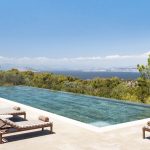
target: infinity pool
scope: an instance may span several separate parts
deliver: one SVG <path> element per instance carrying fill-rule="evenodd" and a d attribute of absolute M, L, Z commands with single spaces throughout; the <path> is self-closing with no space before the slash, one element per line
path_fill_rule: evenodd
<path fill-rule="evenodd" d="M 13 86 L 9 87 L 0 87 L 0 97 L 2 97 L 17 102 L 38 108 L 44 110 L 60 115 L 70 118 L 99 127 L 111 125 L 121 123 L 137 120 L 141 119 L 148 118 L 150 117 L 150 107 L 145 105 L 141 105 L 126 103 L 109 99 L 99 98 L 91 96 L 87 96 L 75 94 L 66 93 L 62 92 L 57 92 L 44 89 L 35 88 L 31 87 L 17 86 Z"/>

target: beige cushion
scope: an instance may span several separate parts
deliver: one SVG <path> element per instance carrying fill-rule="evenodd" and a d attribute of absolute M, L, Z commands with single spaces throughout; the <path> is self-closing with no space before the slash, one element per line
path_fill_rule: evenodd
<path fill-rule="evenodd" d="M 21 110 L 21 108 L 17 106 L 14 106 L 13 109 L 16 110 Z"/>
<path fill-rule="evenodd" d="M 39 120 L 46 122 L 49 122 L 49 118 L 45 116 L 39 116 Z"/>

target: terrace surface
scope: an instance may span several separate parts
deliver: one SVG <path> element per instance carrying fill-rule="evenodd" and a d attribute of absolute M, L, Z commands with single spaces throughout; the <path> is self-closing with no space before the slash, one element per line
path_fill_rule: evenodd
<path fill-rule="evenodd" d="M 39 130 L 30 131 L 19 133 L 5 135 L 5 137 L 8 141 L 8 143 L 2 144 L 0 145 L 0 149 L 5 150 L 24 150 L 31 149 L 42 150 L 40 149 L 47 150 L 90 150 L 134 150 L 132 149 L 141 150 L 150 150 L 150 133 L 145 134 L 149 138 L 142 140 L 142 126 L 145 125 L 148 119 L 143 120 L 124 124 L 107 127 L 99 128 L 94 127 L 69 119 L 47 112 L 27 106 L 0 98 L 0 108 L 8 107 L 19 106 L 27 112 L 27 119 L 36 119 L 40 115 L 44 115 L 49 116 L 50 120 L 54 123 L 54 134 L 50 134 L 46 131 L 42 132 L 39 128 Z"/>

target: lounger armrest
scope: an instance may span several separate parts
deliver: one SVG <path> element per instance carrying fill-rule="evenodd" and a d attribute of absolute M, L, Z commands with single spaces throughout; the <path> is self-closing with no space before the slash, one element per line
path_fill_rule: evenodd
<path fill-rule="evenodd" d="M 49 118 L 45 116 L 39 116 L 39 120 L 46 122 L 49 122 Z"/>

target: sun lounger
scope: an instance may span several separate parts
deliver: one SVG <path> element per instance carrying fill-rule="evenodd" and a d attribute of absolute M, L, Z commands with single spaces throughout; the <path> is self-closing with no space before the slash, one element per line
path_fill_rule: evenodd
<path fill-rule="evenodd" d="M 144 126 L 142 129 L 143 133 L 143 139 L 145 139 L 145 133 L 146 131 L 150 132 L 150 126 L 146 125 L 148 126 Z"/>
<path fill-rule="evenodd" d="M 49 118 L 48 117 L 44 117 L 44 116 L 38 118 L 40 119 L 36 120 L 32 120 L 28 121 L 28 120 L 17 122 L 12 121 L 8 118 L 3 118 L 5 117 L 0 116 L 0 144 L 4 143 L 3 142 L 3 135 L 6 134 L 17 132 L 25 131 L 30 130 L 41 128 L 42 130 L 43 131 L 45 127 L 50 127 L 50 133 L 54 132 L 53 131 L 53 123 L 51 122 L 49 122 Z"/>
<path fill-rule="evenodd" d="M 143 137 L 145 140 L 145 131 L 146 131 L 150 132 L 150 121 L 148 121 L 147 124 L 147 126 L 144 126 L 142 129 L 143 133 Z"/>
<path fill-rule="evenodd" d="M 0 115 L 9 115 L 18 116 L 23 115 L 25 120 L 26 118 L 26 112 L 20 109 L 22 108 L 16 106 L 14 107 L 10 108 L 12 107 L 3 108 L 0 108 Z"/>

